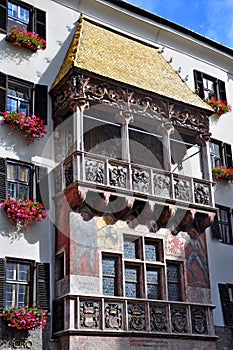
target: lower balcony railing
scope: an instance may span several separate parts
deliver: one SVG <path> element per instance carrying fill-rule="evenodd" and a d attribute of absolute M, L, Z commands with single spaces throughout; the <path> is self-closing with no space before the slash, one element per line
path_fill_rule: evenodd
<path fill-rule="evenodd" d="M 84 182 L 89 186 L 94 186 L 104 190 L 108 186 L 108 191 L 119 192 L 130 195 L 132 194 L 140 196 L 153 196 L 162 200 L 173 200 L 185 203 L 189 203 L 200 206 L 214 207 L 212 192 L 212 183 L 206 180 L 198 179 L 161 170 L 148 167 L 111 159 L 82 152 L 75 152 L 55 169 L 54 173 L 55 181 L 55 194 L 60 192 L 73 183 L 77 181 Z"/>
<path fill-rule="evenodd" d="M 209 337 L 214 336 L 212 313 L 213 305 L 191 304 L 180 302 L 138 300 L 131 300 L 118 297 L 108 298 L 110 297 L 96 297 L 70 296 L 70 295 L 54 302 L 54 333 L 67 331 L 92 332 L 100 332 L 135 333 L 155 333 L 179 335 L 198 335 L 204 337 Z"/>

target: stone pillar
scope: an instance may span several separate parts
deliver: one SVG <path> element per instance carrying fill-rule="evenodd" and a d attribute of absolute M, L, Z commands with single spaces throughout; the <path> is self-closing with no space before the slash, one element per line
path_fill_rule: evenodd
<path fill-rule="evenodd" d="M 175 132 L 174 131 L 174 128 L 172 124 L 168 122 L 163 122 L 158 128 L 157 130 L 162 134 L 163 154 L 163 164 L 164 170 L 171 171 L 171 154 L 170 137 L 171 133 Z"/>
<path fill-rule="evenodd" d="M 122 149 L 122 160 L 129 162 L 130 162 L 130 156 L 129 137 L 129 132 L 128 128 L 129 124 L 133 121 L 133 113 L 129 110 L 125 110 L 127 111 L 121 111 L 118 116 L 118 118 L 122 125 L 121 131 Z"/>

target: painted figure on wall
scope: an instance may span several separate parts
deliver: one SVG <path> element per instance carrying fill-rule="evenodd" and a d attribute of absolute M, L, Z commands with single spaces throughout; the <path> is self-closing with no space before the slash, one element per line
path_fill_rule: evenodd
<path fill-rule="evenodd" d="M 72 214 L 71 221 L 71 245 L 70 249 L 71 263 L 71 273 L 84 275 L 89 276 L 98 276 L 97 261 L 97 229 L 94 221 L 88 212 L 84 210 L 79 213 Z"/>
<path fill-rule="evenodd" d="M 195 287 L 201 287 L 208 288 L 209 286 L 208 266 L 207 255 L 206 243 L 205 238 L 205 233 L 199 235 L 194 229 L 189 231 L 188 241 L 185 247 L 187 273 L 188 285 Z"/>

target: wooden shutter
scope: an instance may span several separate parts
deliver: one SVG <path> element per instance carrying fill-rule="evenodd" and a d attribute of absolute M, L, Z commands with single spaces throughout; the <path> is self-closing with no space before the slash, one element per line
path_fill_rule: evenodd
<path fill-rule="evenodd" d="M 229 144 L 224 143 L 223 147 L 224 149 L 224 155 L 225 165 L 229 168 L 233 167 L 232 166 L 232 152 L 231 145 Z"/>
<path fill-rule="evenodd" d="M 34 113 L 35 115 L 43 120 L 44 120 L 45 124 L 47 124 L 47 113 L 48 95 L 48 87 L 44 85 L 37 85 L 39 84 L 35 85 L 35 97 L 34 101 L 35 101 L 34 109 Z"/>
<path fill-rule="evenodd" d="M 1 258 L 0 259 L 0 310 L 2 310 L 5 306 L 5 284 L 6 286 L 5 279 L 5 259 Z"/>
<path fill-rule="evenodd" d="M 5 201 L 5 200 L 7 197 L 7 172 L 6 159 L 4 158 L 0 158 L 0 202 Z"/>
<path fill-rule="evenodd" d="M 230 300 L 228 288 L 227 284 L 223 284 L 219 283 L 218 285 L 220 294 L 220 296 L 222 307 L 225 323 L 225 324 L 229 326 L 233 326 L 233 304 Z"/>
<path fill-rule="evenodd" d="M 214 221 L 212 225 L 212 233 L 214 238 L 219 240 L 219 239 L 223 238 L 221 236 L 221 233 L 219 225 L 218 218 L 217 214 L 216 213 L 214 220 Z"/>
<path fill-rule="evenodd" d="M 5 74 L 1 73 L 0 74 L 0 115 L 4 115 L 3 114 L 6 110 L 6 105 L 7 87 L 7 76 Z"/>
<path fill-rule="evenodd" d="M 0 0 L 0 32 L 5 33 L 7 32 L 7 21 L 8 15 L 7 11 L 8 5 L 8 0 Z"/>
<path fill-rule="evenodd" d="M 41 37 L 46 40 L 46 12 L 43 11 L 39 9 L 35 8 L 34 11 L 34 31 Z"/>
<path fill-rule="evenodd" d="M 36 291 L 37 299 L 36 297 L 37 305 L 44 309 L 49 310 L 50 308 L 50 264 L 48 263 L 37 263 L 36 266 Z"/>
<path fill-rule="evenodd" d="M 227 100 L 226 97 L 225 82 L 221 81 L 222 80 L 217 80 L 218 94 L 218 98 L 221 100 L 225 101 Z"/>
<path fill-rule="evenodd" d="M 36 200 L 39 202 L 43 203 L 44 207 L 47 209 L 49 209 L 49 194 L 48 175 L 48 171 L 46 167 L 38 166 L 35 167 L 36 188 Z"/>
<path fill-rule="evenodd" d="M 199 91 L 198 95 L 203 99 L 204 99 L 204 95 L 203 78 L 203 74 L 201 72 L 194 70 L 194 75 L 195 85 L 195 89 L 198 89 Z"/>

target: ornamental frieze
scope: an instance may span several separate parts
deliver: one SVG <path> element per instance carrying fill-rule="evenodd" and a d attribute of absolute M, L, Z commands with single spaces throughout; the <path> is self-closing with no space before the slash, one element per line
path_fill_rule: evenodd
<path fill-rule="evenodd" d="M 59 88 L 55 89 L 51 92 L 53 99 L 53 115 L 55 119 L 63 119 L 68 113 L 78 109 L 83 110 L 90 108 L 93 105 L 101 103 L 106 104 L 113 107 L 117 110 L 123 110 L 126 106 L 132 112 L 139 115 L 143 115 L 161 121 L 165 118 L 170 120 L 173 125 L 188 129 L 196 132 L 205 133 L 209 133 L 209 122 L 207 117 L 204 112 L 191 107 L 184 106 L 177 101 L 171 103 L 168 99 L 156 97 L 150 93 L 146 94 L 140 91 L 130 89 L 124 85 L 120 86 L 111 82 L 94 77 L 81 74 L 75 71 L 72 75 L 68 76 L 61 86 L 59 83 Z"/>

